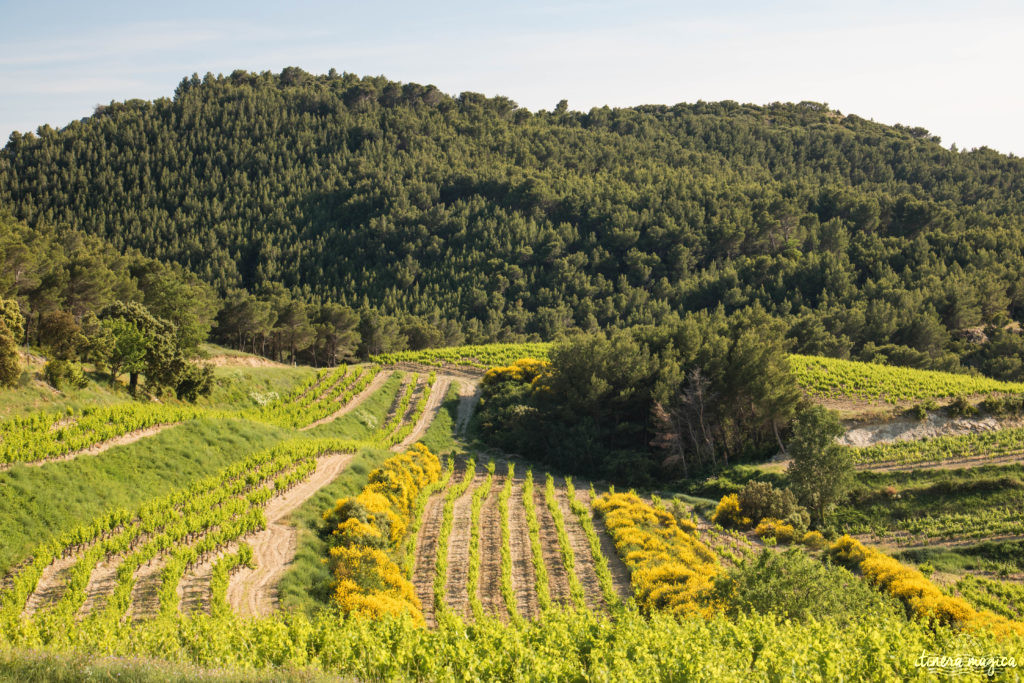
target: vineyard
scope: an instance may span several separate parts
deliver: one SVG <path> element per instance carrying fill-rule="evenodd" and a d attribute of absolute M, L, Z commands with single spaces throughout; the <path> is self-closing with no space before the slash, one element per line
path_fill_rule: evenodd
<path fill-rule="evenodd" d="M 446 365 L 467 366 L 484 370 L 497 366 L 508 365 L 521 358 L 531 358 L 545 359 L 552 344 L 548 343 L 517 343 L 513 344 L 493 344 L 460 346 L 380 354 L 371 358 L 374 362 L 386 365 L 400 363 L 413 363 L 441 367 Z"/>
<path fill-rule="evenodd" d="M 813 356 L 793 355 L 789 356 L 791 366 L 801 387 L 812 397 L 830 399 L 848 398 L 886 401 L 894 404 L 900 401 L 947 398 L 956 396 L 1001 393 L 1024 393 L 1024 384 L 999 381 L 984 377 L 907 368 Z"/>
<path fill-rule="evenodd" d="M 42 462 L 80 454 L 128 434 L 167 425 L 228 419 L 260 424 L 277 443 L 251 452 L 212 475 L 131 507 L 118 507 L 52 535 L 14 566 L 0 586 L 0 665 L 21 666 L 20 649 L 94 653 L 115 657 L 153 657 L 189 666 L 388 678 L 712 678 L 716 680 L 787 679 L 795 670 L 822 680 L 851 667 L 880 679 L 923 677 L 910 653 L 941 650 L 957 640 L 956 628 L 886 614 L 862 614 L 845 625 L 784 620 L 768 614 L 729 614 L 722 586 L 764 552 L 775 553 L 776 538 L 721 528 L 700 517 L 689 503 L 552 475 L 516 457 L 476 454 L 459 446 L 437 455 L 422 445 L 433 422 L 447 409 L 445 424 L 464 430 L 475 396 L 473 378 L 443 371 L 450 365 L 508 364 L 521 352 L 543 357 L 542 349 L 498 345 L 452 349 L 452 354 L 378 358 L 376 364 L 321 370 L 266 405 L 232 411 L 133 404 L 12 419 L 0 426 L 10 462 Z M 996 653 L 1024 651 L 1016 585 L 966 575 L 944 593 L 913 568 L 847 537 L 831 544 L 820 535 L 803 553 L 851 567 L 868 584 L 906 602 L 908 614 L 979 625 L 975 640 Z M 1014 486 L 1007 482 L 1004 504 L 960 511 L 938 507 L 895 520 L 886 533 L 931 538 L 972 538 L 1024 534 Z M 1011 452 L 1014 432 L 983 434 L 970 446 L 920 442 L 918 456 L 856 454 L 861 462 L 942 460 L 942 454 Z M 318 573 L 322 604 L 315 610 L 281 611 L 280 585 L 288 571 Z M 293 516 L 343 477 L 357 487 L 315 510 L 316 526 L 296 526 Z M 403 372 L 382 364 L 400 362 L 437 368 Z M 908 656 L 871 657 L 877 647 Z"/>
<path fill-rule="evenodd" d="M 1012 428 L 987 432 L 937 437 L 925 440 L 891 442 L 868 447 L 852 449 L 854 460 L 860 465 L 867 466 L 890 465 L 911 465 L 923 463 L 938 463 L 971 460 L 983 465 L 988 461 L 1000 461 L 1012 459 L 1024 455 L 1024 428 Z"/>

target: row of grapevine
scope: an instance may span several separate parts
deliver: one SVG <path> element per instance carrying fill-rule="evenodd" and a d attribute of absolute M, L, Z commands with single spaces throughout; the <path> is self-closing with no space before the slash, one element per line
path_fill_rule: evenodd
<path fill-rule="evenodd" d="M 136 402 L 91 408 L 78 412 L 72 410 L 36 413 L 8 418 L 0 422 L 0 464 L 30 463 L 59 459 L 141 430 L 204 418 L 213 419 L 246 418 L 289 428 L 299 428 L 330 415 L 366 388 L 380 371 L 378 365 L 356 369 L 341 367 L 320 372 L 284 398 L 257 409 L 234 411 L 215 410 L 191 406 Z"/>
<path fill-rule="evenodd" d="M 481 516 L 484 501 L 490 491 L 493 481 L 495 465 L 492 460 L 487 466 L 487 475 L 483 483 L 474 490 L 471 505 L 469 563 L 467 587 L 470 609 L 476 620 L 480 621 L 484 615 L 484 609 L 479 597 L 479 581 L 481 560 L 480 549 L 480 538 Z"/>
<path fill-rule="evenodd" d="M 609 561 L 601 549 L 601 542 L 587 506 L 579 501 L 571 478 L 566 476 L 565 485 L 570 508 L 576 517 L 587 539 L 602 595 L 605 603 L 609 608 L 614 608 L 620 605 L 620 598 L 615 588 L 609 565 Z"/>
<path fill-rule="evenodd" d="M 422 629 L 406 618 L 341 618 L 327 611 L 314 616 L 294 612 L 255 620 L 232 615 L 185 617 L 176 615 L 136 623 L 89 619 L 59 628 L 35 628 L 9 624 L 0 629 L 2 658 L 33 649 L 26 657 L 34 672 L 46 669 L 48 653 L 60 653 L 57 662 L 82 662 L 79 676 L 102 677 L 82 653 L 101 653 L 107 667 L 124 662 L 127 680 L 140 678 L 137 661 L 158 665 L 156 675 L 177 681 L 209 677 L 236 680 L 332 677 L 359 680 L 629 680 L 788 681 L 827 680 L 934 681 L 938 675 L 919 664 L 922 653 L 952 655 L 963 653 L 964 634 L 956 629 L 890 615 L 866 615 L 857 619 L 815 620 L 782 619 L 772 614 L 742 614 L 734 618 L 680 619 L 664 614 L 645 616 L 626 609 L 612 619 L 593 613 L 553 611 L 538 620 L 502 624 L 492 620 L 467 628 L 460 623 L 442 624 L 436 629 Z M 1013 635 L 999 637 L 981 630 L 970 633 L 970 652 L 995 658 L 994 680 L 1013 680 L 1018 670 L 1005 660 L 1024 651 L 1024 637 Z M 957 680 L 991 680 L 984 668 L 953 669 Z"/>
<path fill-rule="evenodd" d="M 423 383 L 420 383 L 421 389 L 420 395 L 415 404 L 410 407 L 415 390 L 418 383 L 414 381 L 407 383 L 406 389 L 399 398 L 399 402 L 391 419 L 377 431 L 371 439 L 383 447 L 389 447 L 400 443 L 412 433 L 425 410 L 436 381 L 436 373 L 431 372 Z"/>
<path fill-rule="evenodd" d="M 440 367 L 446 365 L 464 366 L 485 369 L 496 366 L 509 364 L 518 359 L 526 357 L 546 358 L 551 345 L 547 343 L 523 343 L 501 344 L 470 345 L 380 354 L 372 357 L 374 362 L 386 365 L 398 363 L 413 363 Z"/>
<path fill-rule="evenodd" d="M 552 475 L 547 473 L 545 485 L 545 502 L 555 525 L 559 547 L 559 551 L 569 582 L 570 594 L 574 604 L 581 609 L 586 609 L 585 595 L 576 570 L 576 561 L 570 543 L 563 515 L 557 499 Z"/>
<path fill-rule="evenodd" d="M 331 415 L 365 389 L 380 371 L 379 366 L 370 366 L 352 370 L 347 366 L 341 366 L 332 372 L 330 376 L 324 379 L 316 389 L 309 391 L 303 399 L 293 402 L 277 402 L 264 407 L 253 415 L 255 419 L 288 428 L 296 429 L 306 426 Z"/>
<path fill-rule="evenodd" d="M 0 598 L 3 614 L 20 614 L 46 568 L 56 559 L 72 553 L 83 554 L 75 565 L 74 576 L 84 579 L 78 591 L 66 592 L 65 608 L 80 607 L 88 577 L 99 560 L 130 553 L 118 569 L 118 584 L 130 584 L 134 569 L 180 543 L 183 539 L 192 538 L 217 525 L 228 515 L 242 514 L 248 507 L 266 502 L 273 490 L 260 487 L 304 460 L 309 460 L 329 451 L 351 449 L 353 443 L 337 440 L 293 440 L 256 453 L 210 477 L 158 500 L 146 503 L 132 514 L 120 509 L 111 511 L 97 520 L 55 537 L 35 549 L 32 560 L 13 577 L 8 588 Z M 130 601 L 131 585 L 116 592 L 125 608 Z M 247 501 L 239 500 L 250 495 Z"/>
<path fill-rule="evenodd" d="M 81 412 L 70 411 L 33 414 L 9 418 L 0 423 L 0 463 L 29 463 L 59 458 L 139 430 L 196 419 L 210 412 L 196 407 L 133 402 L 87 409 Z"/>
<path fill-rule="evenodd" d="M 448 609 L 445 601 L 449 559 L 448 544 L 453 525 L 455 501 L 464 494 L 469 487 L 475 475 L 475 460 L 471 458 L 466 463 L 463 479 L 455 485 L 449 487 L 446 492 L 442 514 L 442 520 L 437 542 L 437 551 L 435 563 L 433 591 L 434 599 L 434 609 L 436 615 L 444 615 Z"/>
<path fill-rule="evenodd" d="M 544 562 L 542 545 L 540 538 L 540 527 L 534 502 L 534 486 L 532 470 L 527 470 L 522 487 L 523 491 L 522 500 L 525 510 L 536 584 L 536 594 L 541 611 L 549 610 L 552 604 L 547 568 Z"/>

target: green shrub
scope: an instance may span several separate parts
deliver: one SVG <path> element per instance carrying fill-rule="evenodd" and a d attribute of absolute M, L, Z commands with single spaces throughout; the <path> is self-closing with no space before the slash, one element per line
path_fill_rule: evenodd
<path fill-rule="evenodd" d="M 847 622 L 872 614 L 902 615 L 903 611 L 895 600 L 872 589 L 867 583 L 848 570 L 815 560 L 797 547 L 781 552 L 765 550 L 754 558 L 745 560 L 716 581 L 716 593 L 731 616 L 753 612 L 772 614 L 801 621 L 833 619 Z"/>
<path fill-rule="evenodd" d="M 83 388 L 89 383 L 80 364 L 72 361 L 56 359 L 48 362 L 44 368 L 43 373 L 44 378 L 50 385 L 59 390 L 68 387 Z"/>
<path fill-rule="evenodd" d="M 956 396 L 947 408 L 948 413 L 954 417 L 968 417 L 977 415 L 980 410 L 972 404 L 963 396 Z"/>
<path fill-rule="evenodd" d="M 742 514 L 756 521 L 767 518 L 785 519 L 801 510 L 793 493 L 788 489 L 777 489 L 768 482 L 758 481 L 748 481 L 737 495 Z"/>

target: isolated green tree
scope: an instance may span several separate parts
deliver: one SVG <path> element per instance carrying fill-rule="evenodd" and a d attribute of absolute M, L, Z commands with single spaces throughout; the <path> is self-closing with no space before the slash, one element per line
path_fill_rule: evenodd
<path fill-rule="evenodd" d="M 847 493 L 853 481 L 854 465 L 849 451 L 840 447 L 834 439 L 844 432 L 836 413 L 820 406 L 812 405 L 802 411 L 797 419 L 788 451 L 792 460 L 787 470 L 791 489 L 801 504 L 808 508 L 817 523 L 822 523 L 830 509 Z"/>

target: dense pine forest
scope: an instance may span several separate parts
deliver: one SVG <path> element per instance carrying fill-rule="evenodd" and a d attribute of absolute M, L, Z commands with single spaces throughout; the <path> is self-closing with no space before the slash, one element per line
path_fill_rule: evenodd
<path fill-rule="evenodd" d="M 1024 162 L 989 150 L 949 151 L 924 129 L 882 125 L 811 102 L 757 106 L 728 102 L 571 111 L 563 100 L 550 111 L 528 112 L 509 99 L 466 92 L 454 97 L 427 86 L 336 73 L 318 76 L 291 67 L 282 71 L 185 78 L 170 98 L 114 102 L 58 131 L 45 125 L 34 133 L 14 134 L 0 155 L 0 203 L 34 230 L 83 233 L 194 273 L 219 299 L 214 335 L 223 342 L 280 357 L 305 353 L 306 362 L 331 363 L 339 356 L 467 342 L 553 339 L 568 331 L 675 323 L 683 312 L 759 308 L 783 322 L 789 350 L 950 370 L 977 369 L 1004 380 L 1024 377 L 1024 347 L 1011 322 L 1024 317 Z M 24 282 L 7 282 L 6 297 L 31 297 Z M 326 342 L 317 325 L 333 328 Z"/>

